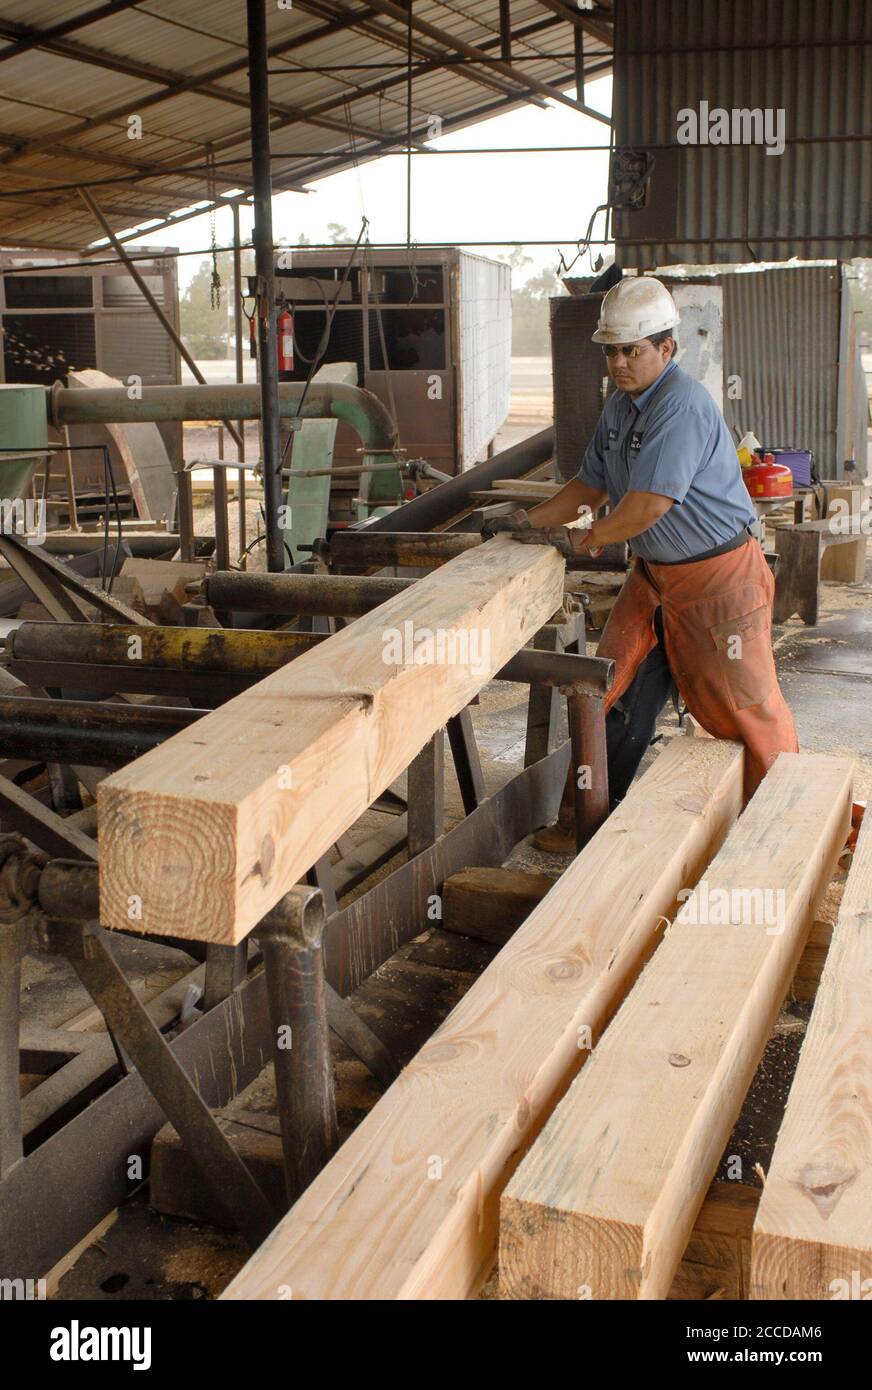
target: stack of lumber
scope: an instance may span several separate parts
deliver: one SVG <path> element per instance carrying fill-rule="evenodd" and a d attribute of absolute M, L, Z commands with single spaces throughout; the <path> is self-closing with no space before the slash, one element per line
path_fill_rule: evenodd
<path fill-rule="evenodd" d="M 872 1299 L 872 814 L 865 814 L 808 1029 L 754 1227 L 752 1247 L 752 1297 L 759 1299 Z"/>
<path fill-rule="evenodd" d="M 488 1277 L 496 1252 L 500 1192 L 655 947 L 684 887 L 697 882 L 741 808 L 743 751 L 735 744 L 676 738 L 661 754 L 408 1067 L 374 1107 L 223 1295 L 232 1299 L 275 1299 L 284 1285 L 295 1299 L 432 1299 L 472 1297 Z"/>
<path fill-rule="evenodd" d="M 697 1216 L 795 970 L 811 922 L 842 851 L 850 827 L 853 761 L 813 754 L 782 754 L 762 783 L 575 1082 L 506 1189 L 501 1205 L 500 1272 L 502 1293 L 509 1298 L 660 1299 L 668 1295 Z M 839 1094 L 847 1101 L 854 1074 L 833 1090 L 833 1071 L 846 1065 L 845 1041 L 858 1053 L 863 1012 L 858 993 L 854 1006 L 857 1034 L 840 1032 L 839 1048 L 828 1053 L 829 1081 L 816 1061 L 806 1066 L 817 1082 L 815 1105 L 794 1114 L 793 1133 L 807 1132 L 812 1115 L 842 1143 L 852 1134 L 840 1128 Z M 807 1170 L 807 1182 L 850 1183 L 865 1150 L 867 1211 L 861 1227 L 869 1235 L 869 1089 L 860 1103 L 863 1134 L 839 1165 Z M 780 1273 L 783 1257 L 761 1253 L 760 1263 Z M 826 1022 L 817 1029 L 824 1047 L 835 1048 Z M 846 1229 L 854 1206 L 853 1193 L 845 1202 Z M 817 1194 L 823 1219 L 829 1195 Z"/>
<path fill-rule="evenodd" d="M 230 944 L 240 941 L 407 767 L 424 746 L 548 620 L 562 603 L 564 563 L 552 546 L 519 546 L 506 537 L 498 537 L 461 555 L 101 783 L 98 797 L 101 921 L 109 927 Z"/>

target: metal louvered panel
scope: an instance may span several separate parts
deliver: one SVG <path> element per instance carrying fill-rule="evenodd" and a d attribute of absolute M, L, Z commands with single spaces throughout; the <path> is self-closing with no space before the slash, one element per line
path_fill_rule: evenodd
<path fill-rule="evenodd" d="M 101 339 L 100 368 L 109 375 L 122 380 L 133 374 L 140 376 L 144 384 L 170 384 L 176 381 L 175 368 L 175 347 L 150 309 L 118 315 L 102 315 L 100 321 Z"/>
<path fill-rule="evenodd" d="M 867 0 L 841 0 L 826 6 L 814 0 L 789 0 L 761 5 L 755 0 L 660 0 L 652 5 L 616 0 L 615 105 L 616 143 L 654 156 L 646 207 L 614 212 L 617 259 L 625 266 L 643 269 L 667 264 L 854 257 L 872 253 L 872 7 Z M 785 152 L 773 153 L 763 144 L 678 144 L 679 111 L 699 112 L 703 101 L 709 111 L 784 111 Z M 769 129 L 775 149 L 776 125 Z"/>
<path fill-rule="evenodd" d="M 103 308 L 108 309 L 119 309 L 135 311 L 146 307 L 146 301 L 138 286 L 126 271 L 119 274 L 102 274 L 102 286 Z M 166 309 L 165 284 L 165 276 L 158 274 L 150 274 L 141 267 L 141 272 L 147 286 L 160 306 Z"/>

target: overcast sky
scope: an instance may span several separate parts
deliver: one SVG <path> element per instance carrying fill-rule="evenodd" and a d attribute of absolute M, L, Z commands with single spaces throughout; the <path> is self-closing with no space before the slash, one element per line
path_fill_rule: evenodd
<path fill-rule="evenodd" d="M 574 252 L 573 242 L 584 235 L 592 210 L 606 199 L 608 156 L 605 151 L 577 153 L 481 154 L 414 158 L 412 178 L 412 238 L 421 241 L 441 241 L 459 245 L 502 238 L 501 246 L 473 248 L 483 255 L 499 255 L 512 242 L 524 243 L 535 264 L 524 274 L 557 264 L 558 247 L 532 247 L 531 241 L 569 238 L 562 245 L 568 261 Z M 355 238 L 365 214 L 369 219 L 370 242 L 406 241 L 406 159 L 389 156 L 317 182 L 308 194 L 284 193 L 273 199 L 274 236 L 295 243 L 303 233 L 313 242 L 326 241 L 329 222 L 343 224 Z M 549 102 L 547 111 L 530 105 L 433 141 L 434 148 L 511 147 L 608 145 L 608 127 L 563 105 Z M 153 238 L 193 252 L 209 246 L 209 219 L 204 215 Z M 586 87 L 586 104 L 607 114 L 611 107 L 611 78 L 604 78 Z M 203 255 L 185 255 L 179 261 L 179 279 L 182 289 L 193 275 Z M 228 244 L 233 236 L 230 210 L 216 216 L 218 244 Z M 241 219 L 243 236 L 250 234 L 251 211 L 243 207 Z M 590 273 L 587 257 L 575 267 L 575 273 Z M 603 214 L 599 214 L 593 236 L 603 235 Z"/>

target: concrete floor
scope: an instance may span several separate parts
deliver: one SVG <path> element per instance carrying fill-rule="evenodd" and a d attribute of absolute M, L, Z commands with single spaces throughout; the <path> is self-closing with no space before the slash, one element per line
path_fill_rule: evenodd
<path fill-rule="evenodd" d="M 795 714 L 802 749 L 852 754 L 858 759 L 855 796 L 866 798 L 872 789 L 872 722 L 869 717 L 872 682 L 872 571 L 861 586 L 822 585 L 821 622 L 812 630 L 796 619 L 773 632 L 779 677 Z M 149 1208 L 147 1190 L 142 1187 L 54 1285 L 58 1298 L 111 1300 L 215 1298 L 245 1259 L 238 1237 L 210 1226 L 158 1215 Z M 359 989 L 354 1002 L 403 1061 L 410 1057 L 488 963 L 493 952 L 479 943 L 445 943 L 447 933 L 427 929 Z M 809 1012 L 809 1005 L 795 1004 L 783 1010 L 727 1152 L 742 1157 L 744 1182 L 755 1183 L 768 1164 Z M 489 790 L 494 790 L 518 771 L 523 757 L 525 698 L 520 687 L 491 683 L 472 712 Z M 28 1018 L 58 1025 L 85 1007 L 88 1000 L 61 960 L 42 956 L 28 962 L 24 1010 Z M 148 944 L 123 943 L 125 962 L 148 996 L 192 966 L 185 955 Z M 340 1113 L 345 1133 L 368 1111 L 379 1094 L 363 1067 L 337 1046 Z M 508 861 L 517 867 L 559 875 L 567 861 L 540 853 L 524 842 Z M 265 1074 L 239 1099 L 243 1108 L 268 1111 L 274 1105 L 269 1074 Z M 452 823 L 462 814 L 455 779 L 448 773 L 446 823 Z M 662 739 L 681 736 L 675 713 L 668 707 L 657 730 Z M 841 889 L 836 884 L 828 904 L 835 911 Z M 358 827 L 362 839 L 371 826 Z"/>

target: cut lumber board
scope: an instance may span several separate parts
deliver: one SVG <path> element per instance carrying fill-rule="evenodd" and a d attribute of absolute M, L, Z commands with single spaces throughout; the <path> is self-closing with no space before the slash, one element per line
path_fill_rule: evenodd
<path fill-rule="evenodd" d="M 608 1020 L 656 941 L 684 883 L 696 881 L 741 807 L 743 751 L 739 745 L 676 739 L 656 760 L 436 1032 L 319 1175 L 223 1295 L 232 1299 L 271 1299 L 286 1284 L 296 1299 L 459 1299 L 474 1295 L 486 1280 L 496 1253 L 499 1194 L 511 1172 L 581 1064 L 587 1047 Z"/>
<path fill-rule="evenodd" d="M 791 978 L 809 926 L 843 848 L 850 826 L 853 760 L 817 754 L 782 754 L 768 773 L 585 1066 L 506 1189 L 501 1204 L 500 1267 L 502 1293 L 511 1298 L 663 1299 L 668 1291 Z M 681 738 L 688 746 L 717 746 Z"/>
<path fill-rule="evenodd" d="M 867 811 L 862 825 L 807 1032 L 779 1132 L 754 1229 L 752 1247 L 752 1297 L 758 1299 L 872 1299 L 872 815 Z"/>
<path fill-rule="evenodd" d="M 850 584 L 859 584 L 864 582 L 867 557 L 866 536 L 862 536 L 854 545 L 832 546 L 826 549 L 822 555 L 820 574 L 821 579 Z M 838 516 L 865 516 L 863 507 L 868 494 L 868 488 L 862 485 L 838 485 L 828 482 L 825 487 L 828 501 L 827 517 Z"/>
<path fill-rule="evenodd" d="M 789 997 L 794 1000 L 811 1001 L 815 999 L 826 960 L 833 932 L 833 922 L 815 921 L 812 925 L 804 948 L 797 965 L 789 992 Z"/>
<path fill-rule="evenodd" d="M 565 483 L 544 480 L 504 479 L 497 479 L 492 482 L 491 487 L 493 492 L 515 494 L 528 497 L 532 502 L 549 499 L 561 490 Z"/>
<path fill-rule="evenodd" d="M 101 922 L 110 927 L 234 944 L 246 934 L 409 765 L 424 745 L 561 606 L 564 562 L 552 546 L 522 546 L 500 536 L 464 553 L 107 779 L 98 788 Z"/>
<path fill-rule="evenodd" d="M 494 867 L 475 867 L 465 869 L 445 880 L 442 891 L 442 929 L 500 945 L 505 944 L 534 908 L 554 886 L 556 880 L 550 876 Z"/>
<path fill-rule="evenodd" d="M 697 1216 L 691 1236 L 668 1294 L 669 1300 L 747 1299 L 749 1290 L 752 1228 L 761 1193 L 760 1189 L 733 1181 L 713 1183 Z"/>

